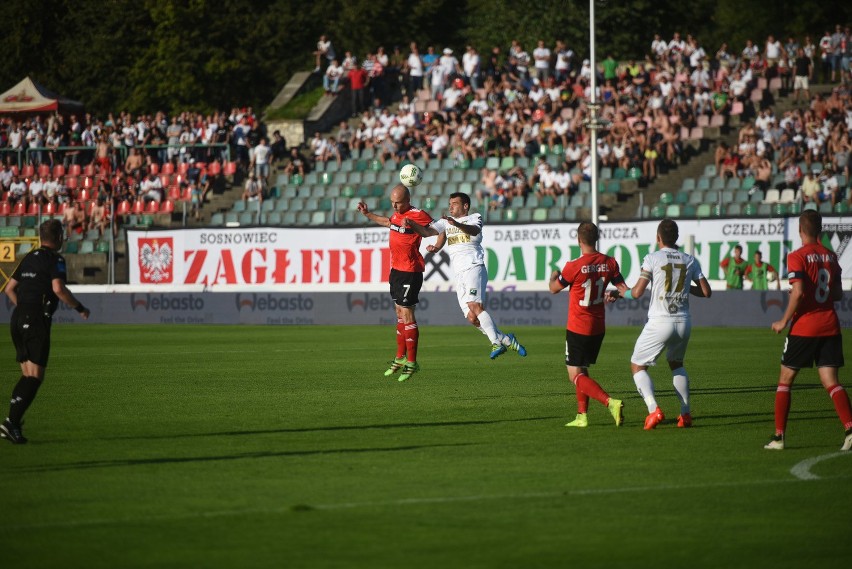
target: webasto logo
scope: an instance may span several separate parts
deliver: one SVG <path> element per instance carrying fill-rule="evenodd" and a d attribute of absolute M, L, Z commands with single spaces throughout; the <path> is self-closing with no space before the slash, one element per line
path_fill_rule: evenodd
<path fill-rule="evenodd" d="M 295 296 L 274 296 L 270 294 L 263 295 L 253 294 L 236 294 L 236 304 L 238 311 L 246 310 L 257 311 L 308 311 L 313 310 L 314 302 L 312 298 L 299 294 Z"/>
<path fill-rule="evenodd" d="M 175 310 L 196 311 L 200 311 L 204 309 L 205 304 L 203 298 L 193 295 L 165 295 L 167 294 L 154 295 L 148 294 L 142 295 L 130 294 L 131 309 L 134 311 L 138 309 L 148 311 L 171 311 Z"/>
<path fill-rule="evenodd" d="M 365 293 L 363 294 L 357 294 L 349 293 L 347 296 L 347 306 L 350 312 L 354 310 L 369 311 L 389 311 L 395 309 L 395 304 L 392 298 L 388 295 L 383 294 L 379 295 Z M 420 297 L 417 307 L 423 310 L 428 309 L 429 303 L 426 298 Z"/>
<path fill-rule="evenodd" d="M 543 295 L 536 293 L 533 296 L 516 293 L 514 294 L 493 294 L 488 297 L 486 301 L 486 309 L 493 312 L 512 310 L 528 312 L 533 311 L 539 312 L 544 311 L 550 311 L 552 307 L 552 301 L 550 295 Z"/>

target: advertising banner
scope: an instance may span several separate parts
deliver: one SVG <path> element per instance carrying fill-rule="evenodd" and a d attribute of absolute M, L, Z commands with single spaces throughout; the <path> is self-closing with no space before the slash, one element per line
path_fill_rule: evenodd
<path fill-rule="evenodd" d="M 171 230 L 127 230 L 130 284 L 168 288 L 177 285 L 202 285 L 210 290 L 242 288 L 295 291 L 386 290 L 390 261 L 388 245 L 389 229 L 379 227 L 310 229 L 260 227 Z M 546 290 L 549 274 L 580 254 L 576 236 L 577 224 L 549 224 L 486 226 L 483 232 L 490 286 L 495 290 Z M 678 220 L 681 246 L 689 240 L 708 280 L 724 279 L 719 263 L 739 244 L 749 262 L 757 249 L 783 276 L 787 252 L 800 246 L 797 218 L 778 219 Z M 643 257 L 655 249 L 657 221 L 601 223 L 600 250 L 617 258 L 628 284 L 637 280 Z M 845 278 L 852 276 L 852 218 L 824 218 L 823 243 L 838 253 Z M 427 255 L 425 248 L 434 238 L 424 239 L 422 247 L 426 263 L 424 291 L 452 290 L 453 276 L 447 251 Z"/>
<path fill-rule="evenodd" d="M 214 292 L 74 293 L 92 312 L 90 319 L 84 322 L 73 309 L 61 304 L 53 319 L 57 325 L 126 324 L 152 324 L 175 325 L 199 324 L 304 325 L 396 325 L 396 318 L 392 300 L 387 292 L 285 293 L 265 292 Z M 787 302 L 787 293 L 783 291 L 727 291 L 708 298 L 691 298 L 692 323 L 696 326 L 764 328 L 768 334 L 770 324 L 782 316 Z M 568 294 L 564 291 L 554 296 L 548 292 L 496 291 L 488 295 L 485 306 L 499 327 L 510 330 L 516 326 L 535 326 L 564 327 L 566 322 Z M 441 325 L 470 326 L 459 309 L 455 292 L 429 292 L 421 294 L 417 310 L 418 323 L 425 326 Z M 651 295 L 647 294 L 637 300 L 622 300 L 606 305 L 608 326 L 643 326 L 646 320 Z M 846 294 L 843 300 L 835 304 L 843 329 L 852 328 L 852 294 Z M 0 303 L 0 313 L 8 322 L 13 306 L 5 296 Z"/>

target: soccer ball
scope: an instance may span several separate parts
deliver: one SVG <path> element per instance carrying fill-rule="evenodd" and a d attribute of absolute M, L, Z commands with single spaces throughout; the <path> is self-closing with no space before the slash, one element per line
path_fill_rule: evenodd
<path fill-rule="evenodd" d="M 766 276 L 768 282 L 772 282 L 776 281 L 777 277 L 776 273 L 772 271 L 768 272 Z"/>
<path fill-rule="evenodd" d="M 400 171 L 399 176 L 400 182 L 408 188 L 412 188 L 415 187 L 421 183 L 423 177 L 422 170 L 414 164 L 406 164 Z"/>

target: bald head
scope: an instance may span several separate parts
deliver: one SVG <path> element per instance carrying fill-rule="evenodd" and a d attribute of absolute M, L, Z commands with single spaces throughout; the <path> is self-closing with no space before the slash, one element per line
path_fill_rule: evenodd
<path fill-rule="evenodd" d="M 406 186 L 399 184 L 393 188 L 390 195 L 390 199 L 394 210 L 399 213 L 403 213 L 411 208 L 410 201 L 410 191 Z"/>

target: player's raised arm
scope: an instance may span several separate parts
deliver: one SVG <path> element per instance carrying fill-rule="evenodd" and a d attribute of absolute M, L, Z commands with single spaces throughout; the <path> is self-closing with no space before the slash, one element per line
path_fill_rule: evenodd
<path fill-rule="evenodd" d="M 366 203 L 362 201 L 358 203 L 357 208 L 360 213 L 378 225 L 385 227 L 390 227 L 390 219 L 387 217 L 378 215 L 374 213 L 369 211 L 369 208 Z"/>
<path fill-rule="evenodd" d="M 468 235 L 473 236 L 480 235 L 482 228 L 478 225 L 470 225 L 461 223 L 452 217 L 446 216 L 446 215 L 442 217 L 448 224 L 453 226 L 457 228 Z"/>
<path fill-rule="evenodd" d="M 444 246 L 446 242 L 446 232 L 442 232 L 438 234 L 438 237 L 435 243 L 426 247 L 426 250 L 431 253 L 436 253 L 440 251 Z"/>
<path fill-rule="evenodd" d="M 430 225 L 428 226 L 424 226 L 414 220 L 410 218 L 406 217 L 403 222 L 406 226 L 413 230 L 414 232 L 423 237 L 427 237 L 434 236 L 440 233 Z"/>

